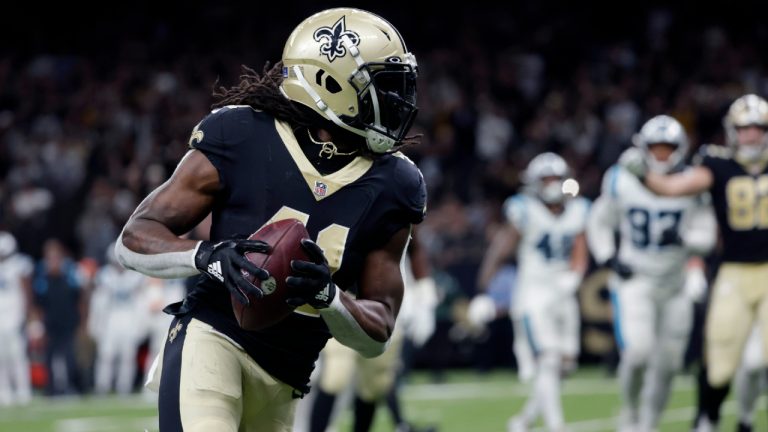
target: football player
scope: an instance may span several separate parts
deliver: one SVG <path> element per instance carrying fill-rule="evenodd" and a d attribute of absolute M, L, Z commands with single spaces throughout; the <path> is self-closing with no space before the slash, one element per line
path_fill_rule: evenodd
<path fill-rule="evenodd" d="M 148 359 L 154 359 L 159 353 L 164 345 L 169 326 L 173 317 L 162 312 L 165 306 L 183 299 L 185 291 L 185 281 L 181 279 L 169 279 L 147 278 L 142 295 L 141 303 L 147 318 L 146 335 L 149 339 Z M 145 387 L 143 392 L 147 400 L 155 400 L 157 394 Z M 146 367 L 144 381 L 148 380 L 149 367 Z"/>
<path fill-rule="evenodd" d="M 31 259 L 17 252 L 17 243 L 12 233 L 0 231 L 0 406 L 24 404 L 31 400 L 31 389 L 28 358 L 26 352 L 26 343 L 24 335 L 24 326 L 30 305 L 31 285 L 31 277 L 33 269 L 33 264 Z"/>
<path fill-rule="evenodd" d="M 423 221 L 427 190 L 418 167 L 396 150 L 414 139 L 406 135 L 415 117 L 417 64 L 398 31 L 382 17 L 358 9 L 340 8 L 322 11 L 301 22 L 288 37 L 281 63 L 260 75 L 247 68 L 239 85 L 218 92 L 217 108 L 193 129 L 189 150 L 169 180 L 150 194 L 130 217 L 117 243 L 117 253 L 124 266 L 161 278 L 181 278 L 200 273 L 204 275 L 183 301 L 165 308 L 175 318 L 148 385 L 159 386 L 160 431 L 291 431 L 296 400 L 308 392 L 308 380 L 319 353 L 330 337 L 370 358 L 384 353 L 392 333 L 403 294 L 403 280 L 399 269 L 412 225 Z M 311 261 L 296 260 L 286 281 L 295 312 L 275 325 L 257 332 L 241 330 L 232 313 L 231 296 L 248 305 L 247 293 L 259 298 L 264 293 L 242 275 L 243 269 L 262 281 L 270 275 L 243 258 L 246 251 L 269 253 L 270 245 L 245 238 L 267 223 L 289 218 L 301 220 L 314 240 L 301 242 Z M 210 242 L 179 238 L 212 212 Z"/>
<path fill-rule="evenodd" d="M 707 253 L 714 247 L 716 239 L 716 224 L 707 196 L 660 197 L 647 189 L 637 178 L 616 164 L 609 169 L 604 177 L 601 194 L 592 207 L 587 230 L 588 245 L 597 263 L 614 268 L 610 283 L 616 340 L 620 350 L 619 378 L 623 402 L 619 431 L 646 432 L 655 430 L 671 389 L 674 374 L 681 369 L 693 319 L 693 301 L 684 288 L 686 281 L 686 264 L 689 260 L 687 283 L 700 285 L 687 291 L 704 291 L 703 259 L 690 260 L 691 254 L 700 255 Z M 648 120 L 634 137 L 634 145 L 642 152 L 650 171 L 662 174 L 683 171 L 688 148 L 688 140 L 682 125 L 672 117 L 661 115 Z M 614 239 L 615 232 L 619 233 L 618 252 Z"/>
<path fill-rule="evenodd" d="M 765 390 L 768 385 L 766 374 L 766 359 L 763 355 L 759 324 L 755 324 L 747 341 L 741 364 L 734 378 L 734 383 L 736 394 L 738 417 L 739 420 L 738 431 L 751 431 L 753 427 L 755 404 L 760 394 Z"/>
<path fill-rule="evenodd" d="M 403 350 L 412 349 L 406 345 L 422 346 L 435 330 L 435 309 L 437 305 L 437 295 L 426 253 L 414 235 L 408 249 L 408 255 L 404 258 L 402 271 L 405 277 L 405 290 L 400 314 L 388 350 L 381 356 L 369 359 L 361 356 L 350 349 L 331 339 L 322 353 L 322 363 L 317 387 L 318 391 L 313 400 L 310 418 L 309 432 L 324 432 L 328 427 L 336 400 L 353 382 L 355 386 L 354 415 L 353 430 L 363 432 L 370 430 L 378 404 L 391 395 L 394 400 L 393 416 L 396 432 L 409 432 L 415 429 L 403 419 L 396 393 L 398 373 L 402 367 L 401 361 Z"/>
<path fill-rule="evenodd" d="M 107 262 L 96 274 L 94 290 L 90 303 L 88 322 L 89 333 L 96 343 L 95 389 L 98 394 L 107 394 L 114 387 L 118 394 L 126 395 L 132 392 L 136 370 L 136 355 L 141 337 L 145 332 L 141 325 L 147 322 L 147 316 L 141 308 L 139 300 L 148 278 L 141 273 L 127 270 L 117 262 L 114 252 L 114 244 L 107 251 Z"/>
<path fill-rule="evenodd" d="M 560 379 L 562 372 L 573 368 L 579 351 L 579 313 L 575 294 L 588 264 L 588 252 L 584 233 L 589 209 L 589 201 L 576 196 L 578 185 L 575 180 L 569 178 L 569 169 L 564 159 L 555 153 L 543 153 L 532 159 L 524 174 L 525 192 L 509 198 L 504 205 L 504 212 L 508 223 L 494 239 L 483 261 L 479 276 L 479 287 L 486 287 L 503 262 L 511 253 L 516 252 L 518 267 L 516 291 L 511 313 L 516 339 L 528 341 L 526 348 L 515 344 L 516 356 L 525 359 L 534 354 L 533 390 L 522 412 L 510 421 L 508 427 L 512 431 L 526 430 L 541 414 L 549 431 L 564 431 L 564 422 L 560 398 Z"/>
<path fill-rule="evenodd" d="M 628 149 L 620 159 L 620 164 L 639 177 L 651 191 L 660 195 L 671 196 L 694 195 L 710 191 L 722 242 L 721 263 L 714 283 L 705 325 L 705 379 L 700 380 L 699 402 L 702 413 L 697 418 L 697 430 L 710 431 L 718 424 L 720 407 L 728 392 L 731 380 L 739 364 L 746 340 L 756 319 L 760 322 L 764 351 L 768 345 L 768 286 L 764 282 L 768 276 L 768 170 L 768 103 L 757 95 L 751 94 L 740 97 L 732 103 L 723 121 L 728 146 L 703 146 L 699 163 L 683 173 L 663 174 L 650 170 L 640 149 Z"/>

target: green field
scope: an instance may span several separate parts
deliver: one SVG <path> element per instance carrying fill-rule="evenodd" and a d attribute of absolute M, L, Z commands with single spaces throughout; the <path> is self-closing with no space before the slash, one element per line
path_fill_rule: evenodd
<path fill-rule="evenodd" d="M 479 375 L 469 372 L 450 373 L 445 383 L 435 384 L 427 382 L 425 375 L 416 374 L 404 390 L 404 402 L 407 415 L 417 425 L 437 425 L 440 432 L 504 432 L 507 419 L 521 407 L 525 400 L 527 387 L 517 382 L 513 374 L 506 372 Z M 0 408 L 0 432 L 125 432 L 156 431 L 156 413 L 153 405 L 136 396 L 128 399 L 112 397 L 93 397 L 52 401 L 38 398 L 29 407 Z M 587 431 L 594 432 L 615 430 L 615 416 L 618 410 L 617 388 L 614 380 L 597 371 L 582 371 L 567 381 L 564 387 L 563 405 L 571 432 Z M 693 377 L 680 376 L 675 383 L 675 391 L 662 422 L 661 431 L 677 432 L 688 430 L 693 413 L 695 387 Z M 722 431 L 735 431 L 735 406 L 730 400 L 725 406 Z M 768 430 L 765 412 L 766 401 L 764 395 L 758 403 L 758 416 L 756 430 Z M 373 429 L 377 432 L 391 431 L 392 427 L 387 414 L 382 410 Z M 350 431 L 348 412 L 340 416 L 338 431 Z"/>

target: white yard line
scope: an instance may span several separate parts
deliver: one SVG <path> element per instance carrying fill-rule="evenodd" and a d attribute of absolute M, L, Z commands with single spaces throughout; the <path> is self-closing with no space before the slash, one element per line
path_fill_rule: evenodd
<path fill-rule="evenodd" d="M 480 383 L 429 384 L 408 385 L 405 389 L 404 398 L 412 400 L 443 400 L 466 399 L 492 399 L 502 397 L 525 397 L 531 392 L 528 385 L 517 382 L 513 384 L 488 382 Z M 566 380 L 562 390 L 562 395 L 619 394 L 618 383 L 613 380 L 601 378 L 583 379 Z M 692 390 L 694 386 L 693 380 L 686 377 L 682 377 L 675 379 L 674 390 Z"/>
<path fill-rule="evenodd" d="M 106 416 L 108 417 L 90 417 L 65 419 L 56 421 L 55 426 L 55 432 L 99 432 L 122 431 L 128 429 L 137 431 L 156 430 L 159 420 L 156 416 L 142 418 L 122 419 L 118 422 L 115 417 Z"/>
<path fill-rule="evenodd" d="M 567 423 L 567 427 L 570 432 L 593 432 L 614 431 L 618 423 L 618 417 L 608 417 Z M 690 406 L 666 410 L 663 415 L 659 425 L 681 423 L 685 423 L 692 425 L 695 412 L 695 407 Z M 737 405 L 735 401 L 727 401 L 723 406 L 721 412 L 724 415 L 729 415 L 736 414 L 737 410 Z M 547 428 L 542 427 L 531 429 L 531 432 L 547 432 Z"/>

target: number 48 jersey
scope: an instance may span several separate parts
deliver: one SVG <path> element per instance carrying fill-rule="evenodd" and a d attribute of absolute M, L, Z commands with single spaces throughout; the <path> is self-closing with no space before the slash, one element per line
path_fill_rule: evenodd
<path fill-rule="evenodd" d="M 550 289 L 557 276 L 569 271 L 574 239 L 585 230 L 590 203 L 587 199 L 579 197 L 566 200 L 564 211 L 560 215 L 552 213 L 542 201 L 536 197 L 528 194 L 518 194 L 508 199 L 504 205 L 504 211 L 507 219 L 516 229 L 521 236 L 517 248 L 518 272 L 518 290 L 520 297 L 514 302 L 519 306 L 524 301 L 522 297 L 528 297 L 525 291 L 534 291 L 538 294 L 556 294 L 554 289 Z"/>

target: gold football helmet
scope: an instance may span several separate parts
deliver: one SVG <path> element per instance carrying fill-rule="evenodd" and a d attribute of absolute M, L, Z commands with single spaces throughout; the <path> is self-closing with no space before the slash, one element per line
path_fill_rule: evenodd
<path fill-rule="evenodd" d="M 326 119 L 345 129 L 365 138 L 369 149 L 376 153 L 386 153 L 404 139 L 416 115 L 416 88 L 417 64 L 414 55 L 409 52 L 399 32 L 383 18 L 366 11 L 350 8 L 336 8 L 320 12 L 307 18 L 294 29 L 285 46 L 282 58 L 284 79 L 280 88 L 287 98 L 310 108 Z"/>
<path fill-rule="evenodd" d="M 768 102 L 764 99 L 754 94 L 748 94 L 737 99 L 733 102 L 723 120 L 727 144 L 735 149 L 736 157 L 743 162 L 753 162 L 761 158 L 764 152 L 768 147 L 768 133 L 764 134 L 761 142 L 756 145 L 750 145 L 739 142 L 737 129 L 742 127 L 753 126 L 757 126 L 768 131 Z"/>

